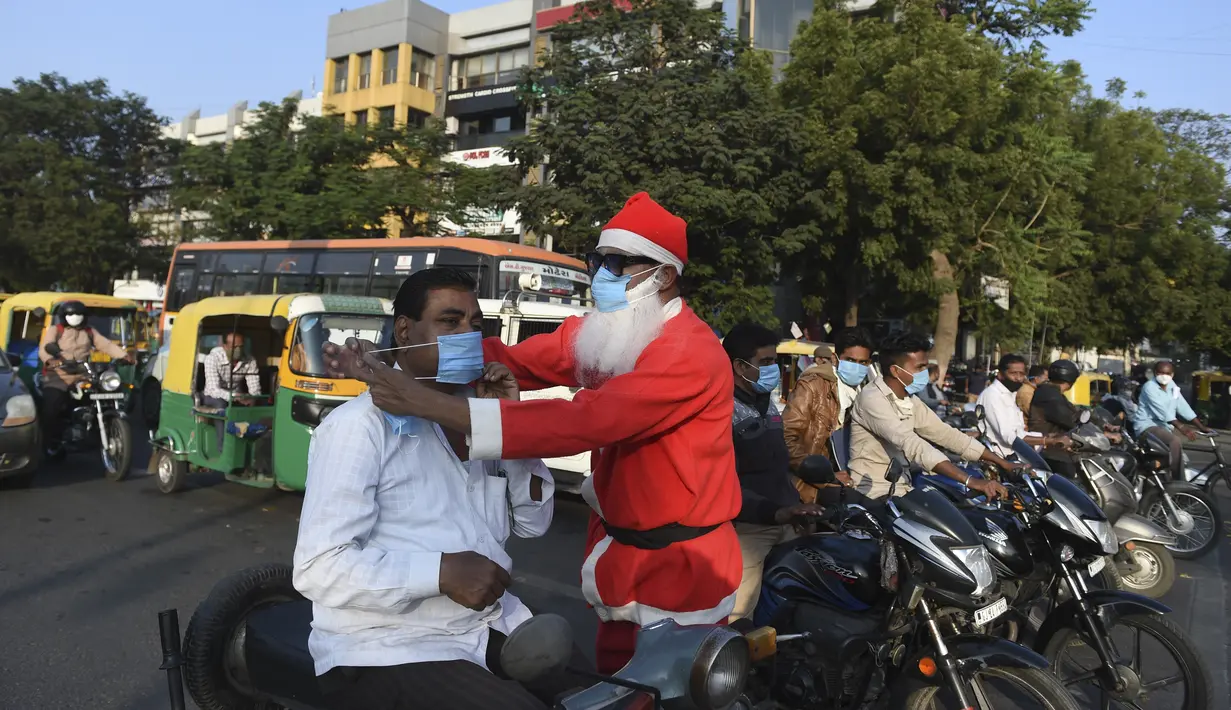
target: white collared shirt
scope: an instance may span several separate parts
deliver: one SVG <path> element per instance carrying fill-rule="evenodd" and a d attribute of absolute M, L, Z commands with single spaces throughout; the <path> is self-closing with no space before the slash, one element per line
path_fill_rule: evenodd
<path fill-rule="evenodd" d="M 306 489 L 294 559 L 294 586 L 314 603 L 309 648 L 319 675 L 337 666 L 386 666 L 429 661 L 467 660 L 484 667 L 489 627 L 507 633 L 531 616 L 523 604 L 508 591 L 493 607 L 477 613 L 456 603 L 439 592 L 441 554 L 473 550 L 510 570 L 513 563 L 503 547 L 511 531 L 524 538 L 544 535 L 552 520 L 554 484 L 542 461 L 459 461 L 438 425 L 421 419 L 388 417 L 374 405 L 368 392 L 335 409 L 316 430 L 310 446 Z M 542 502 L 530 498 L 531 476 L 543 478 Z"/>
<path fill-rule="evenodd" d="M 841 429 L 845 426 L 846 416 L 850 408 L 854 403 L 859 394 L 862 389 L 862 384 L 857 387 L 853 387 L 847 384 L 838 377 L 837 384 L 837 389 L 839 408 L 839 413 L 837 423 L 837 429 Z"/>
<path fill-rule="evenodd" d="M 999 378 L 995 378 L 989 386 L 985 388 L 978 398 L 975 406 L 983 405 L 986 428 L 986 435 L 994 452 L 1003 457 L 1012 453 L 1012 447 L 1015 440 L 1027 436 L 1027 431 L 1023 414 L 1016 402 L 1016 393 L 1009 391 Z"/>

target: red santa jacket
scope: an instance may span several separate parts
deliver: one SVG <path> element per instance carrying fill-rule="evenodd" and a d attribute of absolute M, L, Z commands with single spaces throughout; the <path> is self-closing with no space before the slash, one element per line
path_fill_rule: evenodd
<path fill-rule="evenodd" d="M 730 522 L 742 507 L 730 429 L 733 383 L 729 360 L 710 328 L 685 306 L 642 353 L 632 372 L 610 378 L 597 388 L 578 391 L 572 401 L 554 399 L 523 401 L 471 400 L 471 455 L 477 458 L 544 458 L 592 452 L 592 473 L 582 493 L 597 516 L 591 516 L 581 590 L 603 620 L 626 620 L 644 625 L 669 617 L 680 623 L 715 623 L 726 619 L 732 609 L 743 568 L 738 540 Z M 485 358 L 508 365 L 524 390 L 558 386 L 579 387 L 572 344 L 582 320 L 576 317 L 566 320 L 554 333 L 536 336 L 509 348 L 493 337 L 484 341 Z M 623 545 L 608 536 L 598 517 L 617 527 L 644 531 L 673 523 L 691 527 L 720 526 L 705 535 L 654 551 Z"/>

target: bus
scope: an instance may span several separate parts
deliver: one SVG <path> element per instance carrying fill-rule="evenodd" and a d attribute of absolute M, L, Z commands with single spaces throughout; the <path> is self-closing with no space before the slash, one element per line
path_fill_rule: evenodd
<path fill-rule="evenodd" d="M 442 237 L 426 238 L 188 243 L 176 247 L 165 285 L 159 353 L 152 355 L 144 370 L 140 390 L 142 408 L 148 429 L 157 429 L 167 353 L 176 313 L 184 306 L 210 296 L 302 293 L 371 296 L 393 299 L 402 282 L 410 274 L 423 268 L 446 266 L 467 270 L 476 278 L 485 336 L 497 336 L 510 346 L 537 334 L 553 332 L 568 316 L 584 314 L 588 310 L 590 279 L 583 261 L 538 248 L 487 239 Z M 590 470 L 588 453 L 546 460 L 562 490 L 577 491 Z M 557 387 L 523 394 L 522 399 L 552 397 L 571 398 L 576 390 Z"/>

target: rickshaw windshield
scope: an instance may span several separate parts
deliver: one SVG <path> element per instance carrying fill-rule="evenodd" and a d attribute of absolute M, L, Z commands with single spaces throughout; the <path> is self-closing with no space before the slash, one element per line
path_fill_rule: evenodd
<path fill-rule="evenodd" d="M 137 311 L 130 309 L 89 308 L 88 324 L 92 329 L 110 339 L 117 342 L 126 347 L 135 345 Z"/>
<path fill-rule="evenodd" d="M 292 348 L 291 369 L 297 374 L 315 377 L 328 378 L 329 374 L 325 366 L 322 348 L 327 341 L 343 346 L 348 338 L 367 340 L 377 343 L 384 343 L 392 336 L 393 316 L 330 314 L 309 314 L 299 317 Z"/>

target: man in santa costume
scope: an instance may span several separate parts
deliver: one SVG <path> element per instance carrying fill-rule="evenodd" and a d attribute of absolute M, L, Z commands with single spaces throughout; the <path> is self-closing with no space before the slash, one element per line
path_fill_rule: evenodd
<path fill-rule="evenodd" d="M 601 230 L 597 251 L 587 256 L 597 312 L 568 319 L 554 332 L 537 336 L 511 347 L 492 337 L 483 342 L 485 361 L 508 367 L 490 369 L 484 376 L 492 387 L 510 373 L 524 391 L 558 386 L 583 387 L 571 401 L 559 399 L 515 401 L 446 397 L 384 364 L 370 354 L 359 360 L 351 350 L 325 349 L 334 368 L 370 384 L 375 404 L 390 414 L 421 417 L 467 435 L 472 459 L 550 458 L 592 451 L 592 474 L 583 485 L 583 496 L 593 511 L 581 575 L 583 595 L 598 613 L 597 660 L 600 672 L 615 672 L 631 658 L 638 628 L 668 618 L 683 624 L 724 623 L 732 610 L 743 567 L 739 543 L 731 523 L 742 508 L 731 434 L 733 376 L 729 361 L 714 333 L 680 298 L 679 279 L 687 260 L 686 223 L 640 192 Z"/>

